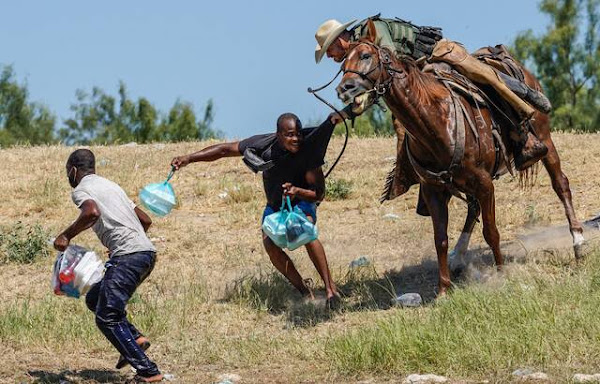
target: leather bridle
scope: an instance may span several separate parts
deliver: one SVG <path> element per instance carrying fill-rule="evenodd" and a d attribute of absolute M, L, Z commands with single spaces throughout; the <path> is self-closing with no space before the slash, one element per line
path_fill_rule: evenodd
<path fill-rule="evenodd" d="M 344 75 L 348 73 L 356 74 L 371 84 L 373 87 L 364 93 L 375 93 L 375 103 L 378 98 L 384 96 L 389 90 L 394 78 L 402 79 L 406 77 L 407 73 L 403 69 L 399 69 L 392 67 L 391 53 L 386 49 L 367 41 L 361 41 L 351 48 L 346 57 L 346 61 L 352 51 L 361 45 L 367 45 L 371 47 L 377 52 L 378 60 L 377 64 L 371 67 L 368 71 L 364 72 L 344 68 L 346 63 L 342 64 L 341 70 Z M 379 69 L 379 76 L 374 80 L 370 75 Z M 387 72 L 389 76 L 384 79 L 384 73 Z"/>

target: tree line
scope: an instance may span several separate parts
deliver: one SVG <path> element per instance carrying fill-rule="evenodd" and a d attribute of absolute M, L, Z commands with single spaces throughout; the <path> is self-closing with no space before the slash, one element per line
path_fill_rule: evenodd
<path fill-rule="evenodd" d="M 63 122 L 62 127 L 57 127 L 57 118 L 45 105 L 30 101 L 27 84 L 18 82 L 14 69 L 10 66 L 3 66 L 0 77 L 0 146 L 5 147 L 17 144 L 26 144 L 35 145 L 62 142 L 66 144 L 109 144 L 134 142 L 143 143 L 161 141 L 177 141 L 200 140 L 221 137 L 221 133 L 212 126 L 214 119 L 214 104 L 210 99 L 205 106 L 202 115 L 198 117 L 192 104 L 178 99 L 167 113 L 161 113 L 145 96 L 134 100 L 128 95 L 126 86 L 123 82 L 119 83 L 116 97 L 95 86 L 89 93 L 83 90 L 76 90 L 76 101 L 70 106 L 71 116 Z"/>
<path fill-rule="evenodd" d="M 543 90 L 550 100 L 553 106 L 551 114 L 553 130 L 583 133 L 600 131 L 600 0 L 541 0 L 538 5 L 539 11 L 549 19 L 545 32 L 537 35 L 530 29 L 518 34 L 509 48 L 516 58 L 523 63 L 539 79 Z M 367 135 L 394 135 L 389 112 L 385 113 L 376 106 L 356 120 L 353 134 L 360 136 Z"/>
<path fill-rule="evenodd" d="M 212 125 L 214 118 L 214 106 L 212 100 L 208 101 L 199 118 L 191 103 L 177 100 L 167 113 L 159 112 L 149 100 L 143 97 L 134 100 L 129 97 L 124 83 L 119 83 L 117 95 L 112 95 L 97 87 L 88 92 L 81 90 L 76 91 L 76 100 L 71 106 L 71 116 L 57 128 L 57 118 L 45 105 L 30 101 L 27 85 L 17 81 L 13 67 L 3 66 L 0 77 L 0 146 L 4 147 L 20 143 L 32 145 L 59 142 L 70 144 L 108 144 L 134 141 L 139 142 L 200 140 L 222 136 Z M 548 17 L 549 21 L 544 32 L 538 35 L 531 30 L 520 32 L 509 46 L 515 57 L 524 63 L 537 77 L 553 105 L 553 129 L 577 132 L 599 132 L 600 126 L 600 0 L 541 0 L 539 4 L 540 12 Z M 357 118 L 351 132 L 354 136 L 394 135 L 390 113 L 376 106 Z M 341 133 L 344 128 L 338 127 L 335 133 Z"/>
<path fill-rule="evenodd" d="M 550 21 L 544 33 L 537 36 L 530 30 L 520 33 L 514 41 L 513 48 L 516 58 L 523 62 L 538 78 L 544 91 L 553 105 L 553 129 L 577 132 L 600 132 L 600 25 L 600 0 L 542 0 L 539 4 L 540 11 L 548 17 Z"/>

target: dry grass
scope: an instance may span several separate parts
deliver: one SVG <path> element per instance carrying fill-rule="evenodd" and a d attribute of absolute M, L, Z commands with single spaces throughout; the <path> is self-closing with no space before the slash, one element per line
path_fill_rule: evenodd
<path fill-rule="evenodd" d="M 352 182 L 352 192 L 347 199 L 324 202 L 319 209 L 320 234 L 335 278 L 349 296 L 343 312 L 332 314 L 314 305 L 301 305 L 292 288 L 273 271 L 261 243 L 259 224 L 264 202 L 261 179 L 236 159 L 189 166 L 174 177 L 173 184 L 179 199 L 179 208 L 166 218 L 156 219 L 150 234 L 159 249 L 159 261 L 151 277 L 142 285 L 130 308 L 134 320 L 154 341 L 150 354 L 164 371 L 174 373 L 181 382 L 214 382 L 222 373 L 238 373 L 245 382 L 351 382 L 372 377 L 376 382 L 392 380 L 405 373 L 400 365 L 386 371 L 385 365 L 367 363 L 348 367 L 342 347 L 346 333 L 401 318 L 414 325 L 420 315 L 398 309 L 386 310 L 395 292 L 419 291 L 427 300 L 434 296 L 436 278 L 431 220 L 415 215 L 416 187 L 401 198 L 381 206 L 377 201 L 396 146 L 393 139 L 351 139 L 346 154 L 333 175 Z M 4 352 L 0 370 L 0 377 L 11 382 L 57 382 L 62 378 L 80 382 L 115 382 L 130 376 L 128 371 L 112 371 L 118 355 L 95 328 L 93 318 L 82 301 L 51 296 L 50 281 L 51 258 L 28 265 L 0 265 L 0 346 Z M 4 181 L 0 196 L 0 221 L 4 227 L 20 221 L 28 225 L 38 224 L 54 235 L 79 214 L 71 200 L 63 163 L 73 148 L 51 147 L 0 149 L 0 173 Z M 518 180 L 507 177 L 497 181 L 497 221 L 503 241 L 514 239 L 529 227 L 565 224 L 562 205 L 552 191 L 548 177 L 543 169 L 536 185 L 525 191 L 520 189 Z M 163 146 L 93 147 L 99 164 L 97 172 L 119 183 L 134 200 L 143 185 L 165 178 L 171 157 L 201 148 L 208 143 L 183 143 Z M 572 188 L 576 210 L 582 219 L 596 214 L 599 199 L 600 161 L 596 154 L 600 136 L 559 134 L 554 137 Z M 517 266 L 528 275 L 564 276 L 571 254 L 546 259 L 540 258 Z M 450 242 L 457 240 L 467 210 L 462 201 L 451 201 Z M 478 370 L 448 371 L 464 378 L 480 379 L 491 374 L 497 380 L 506 375 L 505 366 Z M 304 250 L 292 253 L 302 275 L 320 281 Z M 363 254 L 374 261 L 374 267 L 349 274 L 348 263 Z M 91 231 L 73 241 L 103 251 Z M 425 317 L 436 318 L 436 305 L 418 310 Z M 475 246 L 483 244 L 480 224 L 471 242 Z M 579 360 L 570 362 L 569 370 L 591 366 Z M 342 140 L 333 140 L 330 156 L 336 155 Z M 388 212 L 400 216 L 395 222 L 382 217 Z M 552 363 L 547 368 L 561 374 Z M 227 198 L 218 196 L 227 190 Z"/>

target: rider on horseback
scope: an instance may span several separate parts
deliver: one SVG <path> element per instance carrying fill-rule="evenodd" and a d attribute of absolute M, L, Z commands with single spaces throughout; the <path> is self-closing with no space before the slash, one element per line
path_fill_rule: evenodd
<path fill-rule="evenodd" d="M 535 163 L 547 153 L 547 148 L 528 130 L 529 122 L 536 111 L 529 104 L 544 113 L 549 113 L 551 109 L 550 102 L 542 93 L 531 88 L 522 82 L 498 71 L 468 54 L 463 45 L 442 38 L 441 28 L 431 27 L 420 27 L 399 19 L 383 19 L 377 15 L 369 19 L 374 21 L 377 37 L 376 44 L 393 52 L 397 55 L 407 55 L 418 61 L 445 62 L 473 82 L 492 86 L 502 98 L 506 100 L 517 112 L 522 121 L 518 126 L 516 145 L 515 162 L 517 169 L 522 170 Z M 315 35 L 317 42 L 315 57 L 317 64 L 325 54 L 340 63 L 345 59 L 350 43 L 357 41 L 366 36 L 368 31 L 367 24 L 368 18 L 356 24 L 356 19 L 343 24 L 335 20 L 328 20 L 321 25 Z M 404 134 L 399 124 L 395 121 L 395 127 L 400 139 Z M 402 147 L 398 145 L 399 152 Z"/>

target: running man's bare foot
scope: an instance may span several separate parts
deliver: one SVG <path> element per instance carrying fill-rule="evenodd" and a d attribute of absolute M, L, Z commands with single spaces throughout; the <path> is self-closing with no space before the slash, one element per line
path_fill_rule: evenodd
<path fill-rule="evenodd" d="M 140 383 L 147 383 L 158 382 L 162 381 L 164 377 L 163 376 L 162 374 L 160 374 L 153 376 L 149 377 L 145 377 L 137 375 L 134 378 L 135 382 Z"/>

